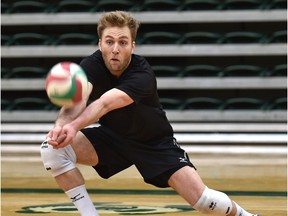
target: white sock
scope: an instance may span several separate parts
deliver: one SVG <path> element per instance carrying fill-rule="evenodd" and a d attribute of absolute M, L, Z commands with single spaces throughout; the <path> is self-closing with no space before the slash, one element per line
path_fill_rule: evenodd
<path fill-rule="evenodd" d="M 77 187 L 65 192 L 77 208 L 81 215 L 82 216 L 99 216 L 94 205 L 91 200 L 86 189 L 85 185 L 81 185 Z"/>
<path fill-rule="evenodd" d="M 246 211 L 236 203 L 234 202 L 236 206 L 237 210 L 236 214 L 234 215 L 237 216 L 252 216 L 254 215 Z"/>

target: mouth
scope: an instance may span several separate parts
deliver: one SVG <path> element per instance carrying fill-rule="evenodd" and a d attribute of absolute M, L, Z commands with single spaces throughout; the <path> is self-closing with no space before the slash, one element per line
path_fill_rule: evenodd
<path fill-rule="evenodd" d="M 119 62 L 119 59 L 115 58 L 111 58 L 111 60 L 109 61 L 116 63 L 114 62 Z"/>

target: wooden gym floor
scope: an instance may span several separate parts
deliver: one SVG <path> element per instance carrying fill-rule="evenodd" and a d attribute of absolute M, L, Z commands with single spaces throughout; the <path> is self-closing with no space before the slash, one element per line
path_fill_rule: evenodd
<path fill-rule="evenodd" d="M 230 197 L 248 210 L 254 213 L 258 213 L 262 216 L 287 216 L 287 158 L 285 153 L 281 154 L 261 154 L 257 155 L 243 154 L 230 154 L 226 155 L 212 154 L 195 154 L 190 154 L 190 158 L 197 168 L 205 183 L 211 188 L 226 192 Z M 52 177 L 44 169 L 39 155 L 8 155 L 2 154 L 1 185 L 2 190 L 1 197 L 1 215 L 8 216 L 24 216 L 28 215 L 39 216 L 79 215 L 66 195 L 59 190 Z M 152 186 L 145 184 L 135 168 L 132 167 L 108 180 L 102 180 L 92 168 L 83 166 L 79 166 L 83 173 L 88 188 L 94 203 L 100 215 L 114 216 L 119 215 L 144 215 L 185 216 L 187 215 L 196 216 L 201 214 L 195 211 L 179 196 L 170 189 L 158 189 Z"/>

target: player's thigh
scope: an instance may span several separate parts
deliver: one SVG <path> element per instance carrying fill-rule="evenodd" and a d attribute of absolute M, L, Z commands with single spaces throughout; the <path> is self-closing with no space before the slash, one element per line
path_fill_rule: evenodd
<path fill-rule="evenodd" d="M 205 188 L 205 185 L 195 169 L 189 166 L 184 166 L 173 174 L 170 178 L 168 182 L 169 185 L 175 190 L 189 203 L 193 206 L 197 200 L 198 200 Z"/>
<path fill-rule="evenodd" d="M 76 136 L 72 144 L 72 147 L 75 152 L 77 160 L 77 163 L 87 165 L 94 166 L 98 164 L 98 156 L 95 149 L 91 143 L 84 134 L 80 131 L 79 131 Z"/>

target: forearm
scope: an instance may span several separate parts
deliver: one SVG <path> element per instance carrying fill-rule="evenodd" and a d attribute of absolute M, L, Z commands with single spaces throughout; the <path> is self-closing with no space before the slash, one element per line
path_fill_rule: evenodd
<path fill-rule="evenodd" d="M 54 139 L 54 142 L 50 141 L 51 144 L 56 148 L 62 148 L 72 142 L 78 131 L 92 124 L 97 121 L 103 116 L 109 112 L 116 109 L 121 108 L 130 104 L 134 101 L 124 92 L 120 90 L 116 89 L 111 89 L 102 95 L 99 99 L 94 101 L 87 107 L 79 112 L 73 112 L 73 116 L 69 116 L 69 110 L 61 111 L 61 113 L 64 112 L 63 114 L 59 116 L 59 120 L 57 122 L 59 126 L 66 123 L 62 128 L 58 127 L 62 131 L 58 131 L 55 136 L 52 133 L 52 138 L 60 136 L 58 139 Z"/>
<path fill-rule="evenodd" d="M 86 127 L 96 122 L 104 115 L 108 112 L 105 108 L 105 104 L 104 106 L 102 102 L 101 104 L 101 99 L 98 99 L 92 103 L 76 118 L 71 121 L 71 125 L 77 130 L 81 130 L 81 129 Z"/>
<path fill-rule="evenodd" d="M 71 126 L 77 130 L 79 130 L 94 123 L 100 119 L 100 118 L 106 114 L 111 111 L 128 105 L 132 103 L 133 103 L 133 101 L 127 94 L 120 90 L 116 89 L 111 89 L 105 93 L 97 100 L 90 104 L 76 119 L 71 122 Z"/>
<path fill-rule="evenodd" d="M 55 122 L 55 127 L 58 126 L 62 127 L 66 124 L 70 123 L 74 120 L 82 113 L 86 106 L 86 102 L 82 102 L 72 107 L 62 107 L 59 112 L 58 116 Z"/>

